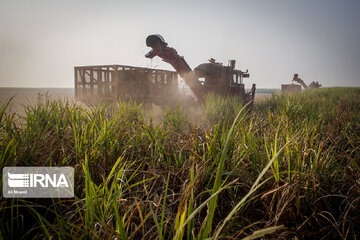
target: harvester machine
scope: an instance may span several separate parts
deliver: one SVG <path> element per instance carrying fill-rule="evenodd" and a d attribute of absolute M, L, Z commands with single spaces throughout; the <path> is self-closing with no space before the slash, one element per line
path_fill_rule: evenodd
<path fill-rule="evenodd" d="M 252 84 L 252 88 L 249 93 L 245 91 L 245 87 L 243 83 L 243 78 L 248 78 L 250 73 L 237 70 L 235 68 L 236 60 L 229 60 L 228 67 L 216 62 L 215 59 L 211 58 L 208 63 L 201 64 L 193 70 L 190 67 L 182 56 L 178 55 L 177 51 L 173 48 L 169 47 L 161 35 L 149 35 L 146 40 L 146 45 L 153 49 L 145 55 L 148 58 L 152 58 L 156 56 L 160 57 L 164 61 L 172 65 L 176 71 L 189 87 L 193 94 L 194 94 L 198 101 L 204 102 L 206 94 L 210 92 L 224 96 L 238 96 L 242 98 L 244 104 L 251 102 L 250 106 L 254 100 L 256 85 Z"/>
<path fill-rule="evenodd" d="M 292 82 L 293 81 L 294 81 L 302 85 L 304 89 L 313 88 L 320 88 L 322 85 L 317 82 L 314 81 L 309 84 L 309 86 L 305 84 L 305 82 L 300 78 L 299 78 L 298 74 L 294 74 Z"/>

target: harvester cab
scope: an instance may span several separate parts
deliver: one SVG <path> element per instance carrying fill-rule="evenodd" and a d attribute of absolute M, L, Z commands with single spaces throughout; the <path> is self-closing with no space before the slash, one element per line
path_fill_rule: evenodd
<path fill-rule="evenodd" d="M 229 60 L 228 65 L 229 66 L 225 66 L 221 63 L 216 62 L 215 59 L 211 58 L 208 63 L 201 64 L 194 69 L 194 72 L 196 76 L 202 84 L 205 92 L 212 92 L 219 95 L 244 96 L 245 94 L 245 86 L 243 82 L 243 78 L 249 78 L 249 73 L 239 70 L 235 69 L 236 60 Z"/>
<path fill-rule="evenodd" d="M 176 71 L 183 79 L 195 96 L 200 102 L 204 101 L 206 94 L 210 92 L 224 96 L 237 96 L 241 97 L 244 103 L 253 102 L 255 94 L 255 84 L 253 84 L 250 92 L 246 93 L 243 79 L 249 77 L 248 71 L 235 70 L 236 60 L 229 60 L 228 66 L 224 66 L 223 64 L 216 62 L 214 58 L 211 58 L 208 63 L 201 64 L 193 70 L 192 70 L 183 57 L 178 55 L 177 51 L 173 48 L 170 48 L 161 35 L 155 34 L 147 37 L 145 44 L 153 49 L 145 55 L 148 58 L 152 58 L 158 56 L 168 63 L 172 65 Z"/>

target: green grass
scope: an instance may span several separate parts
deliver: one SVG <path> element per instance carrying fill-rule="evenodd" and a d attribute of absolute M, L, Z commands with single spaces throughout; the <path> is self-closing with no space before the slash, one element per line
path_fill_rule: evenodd
<path fill-rule="evenodd" d="M 163 122 L 155 123 L 150 115 L 143 112 L 143 108 L 133 103 L 120 102 L 110 106 L 100 105 L 85 108 L 69 102 L 53 101 L 26 107 L 25 116 L 6 113 L 7 104 L 0 110 L 0 166 L 72 166 L 75 170 L 75 199 L 7 199 L 0 197 L 0 239 L 44 239 L 217 239 L 255 239 L 265 236 L 270 239 L 339 239 L 355 239 L 360 233 L 360 184 L 360 88 L 332 88 L 328 89 L 316 89 L 292 95 L 275 94 L 254 104 L 252 110 L 242 105 L 239 99 L 208 95 L 206 103 L 202 107 L 203 119 L 195 123 L 178 107 L 163 111 Z"/>

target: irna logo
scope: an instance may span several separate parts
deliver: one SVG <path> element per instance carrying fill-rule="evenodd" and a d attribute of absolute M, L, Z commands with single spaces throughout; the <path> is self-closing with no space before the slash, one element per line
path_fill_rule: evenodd
<path fill-rule="evenodd" d="M 59 178 L 56 174 L 52 174 L 52 176 L 49 174 L 13 174 L 9 172 L 8 173 L 8 186 L 11 187 L 50 187 L 48 186 L 55 187 L 69 187 L 69 185 L 66 179 L 64 174 L 60 174 Z"/>
<path fill-rule="evenodd" d="M 54 198 L 52 197 L 61 198 L 72 198 L 74 195 L 74 169 L 71 167 L 5 167 L 3 170 L 3 196 L 9 198 Z"/>

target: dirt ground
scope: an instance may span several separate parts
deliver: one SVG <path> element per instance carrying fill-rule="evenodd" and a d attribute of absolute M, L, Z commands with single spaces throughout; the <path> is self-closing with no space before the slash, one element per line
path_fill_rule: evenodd
<path fill-rule="evenodd" d="M 0 107 L 7 103 L 10 98 L 13 97 L 8 108 L 8 111 L 13 112 L 19 113 L 23 113 L 24 105 L 35 104 L 41 102 L 45 102 L 46 100 L 59 99 L 73 101 L 74 99 L 74 88 L 0 88 Z"/>

